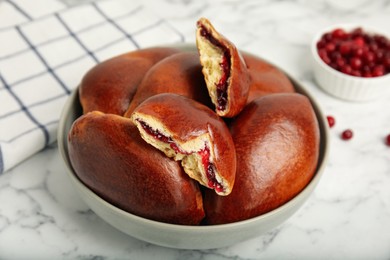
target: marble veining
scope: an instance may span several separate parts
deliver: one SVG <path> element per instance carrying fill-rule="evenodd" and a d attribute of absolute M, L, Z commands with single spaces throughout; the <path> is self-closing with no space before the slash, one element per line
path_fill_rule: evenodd
<path fill-rule="evenodd" d="M 378 27 L 390 33 L 390 0 L 372 1 L 368 0 L 348 1 L 325 0 L 311 1 L 304 0 L 260 1 L 215 1 L 167 0 L 159 2 L 148 0 L 143 2 L 145 6 L 170 23 L 183 37 L 185 42 L 194 42 L 195 21 L 201 16 L 209 17 L 219 29 L 242 49 L 260 55 L 276 64 L 298 79 L 319 102 L 325 113 L 336 117 L 336 126 L 330 130 L 331 148 L 328 165 L 318 187 L 303 207 L 284 224 L 262 236 L 225 248 L 210 250 L 177 250 L 151 245 L 128 236 L 113 228 L 100 219 L 81 201 L 66 174 L 55 144 L 0 176 L 0 259 L 225 259 L 390 259 L 390 148 L 384 144 L 384 137 L 390 133 L 390 95 L 386 94 L 376 102 L 354 103 L 338 100 L 322 92 L 314 81 L 310 65 L 309 46 L 311 39 L 317 30 L 333 23 L 346 22 L 362 23 Z M 355 137 L 347 143 L 339 138 L 341 131 L 347 128 L 354 129 Z M 67 0 L 68 5 L 76 2 Z"/>

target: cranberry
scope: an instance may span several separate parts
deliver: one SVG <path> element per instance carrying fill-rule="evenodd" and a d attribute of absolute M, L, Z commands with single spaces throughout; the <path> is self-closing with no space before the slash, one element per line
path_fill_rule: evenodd
<path fill-rule="evenodd" d="M 332 38 L 337 39 L 345 39 L 347 36 L 347 34 L 343 29 L 339 28 L 332 31 Z"/>
<path fill-rule="evenodd" d="M 335 69 L 336 70 L 340 69 L 339 68 L 336 62 L 332 62 L 328 65 L 331 67 Z"/>
<path fill-rule="evenodd" d="M 372 74 L 374 77 L 381 76 L 385 74 L 385 69 L 383 65 L 378 65 L 376 66 L 375 66 L 372 72 Z"/>
<path fill-rule="evenodd" d="M 352 70 L 352 71 L 350 75 L 358 77 L 361 77 L 362 75 L 362 73 L 358 70 Z"/>
<path fill-rule="evenodd" d="M 332 116 L 327 116 L 327 119 L 329 127 L 333 127 L 335 124 L 335 118 Z"/>
<path fill-rule="evenodd" d="M 329 56 L 331 59 L 331 60 L 335 62 L 336 61 L 338 60 L 336 59 L 342 58 L 342 55 L 338 52 L 331 52 Z"/>
<path fill-rule="evenodd" d="M 334 43 L 330 42 L 329 44 L 328 42 L 325 46 L 325 48 L 328 53 L 332 53 L 336 48 L 336 45 Z"/>
<path fill-rule="evenodd" d="M 319 49 L 319 55 L 320 57 L 326 64 L 330 64 L 331 61 L 325 49 L 321 49 L 320 51 Z"/>
<path fill-rule="evenodd" d="M 369 49 L 374 52 L 378 50 L 379 48 L 378 44 L 374 42 L 373 42 L 369 44 Z"/>
<path fill-rule="evenodd" d="M 363 65 L 362 70 L 363 73 L 367 73 L 371 72 L 371 67 L 368 65 Z"/>
<path fill-rule="evenodd" d="M 321 49 L 325 47 L 326 43 L 327 42 L 323 39 L 321 39 L 317 44 L 317 49 Z"/>
<path fill-rule="evenodd" d="M 390 55 L 386 57 L 384 57 L 383 61 L 383 65 L 386 66 L 387 69 L 390 70 Z"/>
<path fill-rule="evenodd" d="M 364 65 L 362 68 L 362 73 L 363 77 L 371 77 L 373 76 L 371 72 L 371 67 L 368 65 Z"/>
<path fill-rule="evenodd" d="M 362 65 L 362 61 L 361 59 L 357 57 L 354 57 L 350 59 L 350 64 L 353 69 L 360 69 L 360 68 Z"/>
<path fill-rule="evenodd" d="M 390 134 L 388 134 L 385 139 L 385 141 L 386 145 L 390 146 Z"/>
<path fill-rule="evenodd" d="M 346 63 L 346 60 L 343 58 L 341 57 L 336 60 L 336 65 L 340 68 L 344 67 Z"/>
<path fill-rule="evenodd" d="M 353 38 L 358 37 L 363 35 L 363 29 L 360 27 L 356 28 L 351 32 L 351 35 Z"/>
<path fill-rule="evenodd" d="M 376 61 L 384 63 L 382 62 L 384 62 L 383 60 L 385 57 L 385 51 L 380 49 L 381 50 L 376 50 L 378 51 L 374 52 Z"/>
<path fill-rule="evenodd" d="M 344 140 L 349 140 L 353 137 L 353 133 L 351 129 L 346 129 L 348 130 L 344 130 L 341 135 L 341 138 Z"/>
<path fill-rule="evenodd" d="M 353 56 L 357 57 L 361 57 L 363 55 L 364 51 L 362 47 L 355 45 L 354 44 L 353 52 Z"/>
<path fill-rule="evenodd" d="M 388 46 L 387 45 L 388 40 L 383 36 L 379 35 L 374 35 L 373 37 L 374 41 L 376 41 L 377 42 L 379 46 L 384 47 Z"/>
<path fill-rule="evenodd" d="M 339 50 L 340 54 L 346 56 L 350 54 L 351 52 L 352 46 L 350 42 L 344 42 L 339 45 Z"/>
<path fill-rule="evenodd" d="M 369 72 L 363 72 L 362 76 L 366 78 L 370 78 L 374 76 Z"/>
<path fill-rule="evenodd" d="M 375 60 L 375 56 L 374 52 L 370 51 L 363 53 L 363 60 L 367 63 L 373 62 Z"/>
<path fill-rule="evenodd" d="M 345 66 L 341 68 L 341 72 L 342 72 L 349 75 L 352 73 L 352 69 L 350 65 L 345 65 Z"/>
<path fill-rule="evenodd" d="M 365 41 L 363 37 L 359 36 L 360 37 L 356 37 L 354 40 L 355 45 L 358 46 L 363 47 L 365 45 Z"/>
<path fill-rule="evenodd" d="M 333 38 L 331 33 L 327 33 L 323 35 L 323 39 L 327 42 L 331 41 L 332 39 Z"/>

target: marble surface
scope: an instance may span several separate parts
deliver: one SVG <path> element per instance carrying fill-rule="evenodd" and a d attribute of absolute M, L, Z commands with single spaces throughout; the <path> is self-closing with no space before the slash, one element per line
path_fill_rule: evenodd
<path fill-rule="evenodd" d="M 318 1 L 296 0 L 286 1 L 204 1 L 176 0 L 156 2 L 149 0 L 143 3 L 181 32 L 186 42 L 194 42 L 194 23 L 201 15 L 210 18 L 218 28 L 240 48 L 266 58 L 284 69 L 304 84 L 320 103 L 325 113 L 336 117 L 336 126 L 330 130 L 331 148 L 328 165 L 316 190 L 307 202 L 295 215 L 282 225 L 266 234 L 226 248 L 198 251 L 169 249 L 149 244 L 130 237 L 113 228 L 101 220 L 81 201 L 66 174 L 56 144 L 52 145 L 11 170 L 0 176 L 0 259 L 302 259 L 390 259 L 390 148 L 384 144 L 385 135 L 390 134 L 390 95 L 386 94 L 374 102 L 352 103 L 336 99 L 322 92 L 314 82 L 310 64 L 309 47 L 311 39 L 317 30 L 334 23 L 354 22 L 378 27 L 390 33 L 390 1 L 379 0 L 374 2 L 369 0 L 345 1 L 328 0 Z M 340 133 L 347 128 L 352 128 L 356 136 L 350 141 L 340 140 Z"/>

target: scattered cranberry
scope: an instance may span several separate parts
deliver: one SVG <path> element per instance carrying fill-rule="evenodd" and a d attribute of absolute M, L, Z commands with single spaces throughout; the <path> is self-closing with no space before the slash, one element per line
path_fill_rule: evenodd
<path fill-rule="evenodd" d="M 390 146 L 390 135 L 389 133 L 386 137 L 386 145 Z"/>
<path fill-rule="evenodd" d="M 325 33 L 317 43 L 317 50 L 320 57 L 324 62 L 333 68 L 345 74 L 360 77 L 378 77 L 390 73 L 390 40 L 381 35 L 375 34 L 369 34 L 359 27 L 347 32 L 343 29 L 339 28 L 335 29 L 331 32 Z"/>
<path fill-rule="evenodd" d="M 353 135 L 353 131 L 350 129 L 345 129 L 341 134 L 341 139 L 346 140 L 348 140 L 352 139 Z M 332 116 L 327 116 L 326 119 L 327 117 L 328 124 L 331 129 L 335 124 L 335 118 Z M 388 146 L 390 146 L 390 134 L 388 134 L 385 138 L 385 144 Z"/>
<path fill-rule="evenodd" d="M 335 124 L 335 118 L 332 116 L 327 116 L 327 119 L 329 127 L 333 127 Z"/>
<path fill-rule="evenodd" d="M 349 140 L 353 137 L 353 133 L 352 130 L 348 129 L 346 130 L 344 130 L 341 135 L 341 138 L 344 140 Z"/>

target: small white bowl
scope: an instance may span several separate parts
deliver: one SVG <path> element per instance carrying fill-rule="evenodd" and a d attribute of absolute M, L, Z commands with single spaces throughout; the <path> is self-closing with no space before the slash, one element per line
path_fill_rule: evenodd
<path fill-rule="evenodd" d="M 320 57 L 317 50 L 317 43 L 325 33 L 330 32 L 337 28 L 341 28 L 348 32 L 356 28 L 361 27 L 366 32 L 379 34 L 384 36 L 390 40 L 390 35 L 386 33 L 369 27 L 352 24 L 338 24 L 326 28 L 316 34 L 311 43 L 311 51 L 313 63 L 314 76 L 320 88 L 332 95 L 339 98 L 350 101 L 367 101 L 374 100 L 388 93 L 390 88 L 390 73 L 383 76 L 368 78 L 352 76 L 345 74 L 334 69 L 325 63 Z"/>
<path fill-rule="evenodd" d="M 96 194 L 81 182 L 74 171 L 70 162 L 68 151 L 67 136 L 72 124 L 82 113 L 77 88 L 69 98 L 64 107 L 59 124 L 58 137 L 58 141 L 59 151 L 62 156 L 68 174 L 72 182 L 80 196 L 93 211 L 104 220 L 119 230 L 138 239 L 162 246 L 174 248 L 187 249 L 205 249 L 225 247 L 263 234 L 273 229 L 285 221 L 297 211 L 309 197 L 317 185 L 322 175 L 324 169 L 326 165 L 329 148 L 329 137 L 327 121 L 318 104 L 313 97 L 309 95 L 302 85 L 290 77 L 291 80 L 297 92 L 307 96 L 310 100 L 312 104 L 317 117 L 320 130 L 320 152 L 319 159 L 315 175 L 307 186 L 302 191 L 289 201 L 283 205 L 265 214 L 250 219 L 227 224 L 203 226 L 193 226 L 169 224 L 151 220 L 126 212 L 104 200 Z M 174 45 L 183 50 L 196 50 L 195 45 Z"/>

